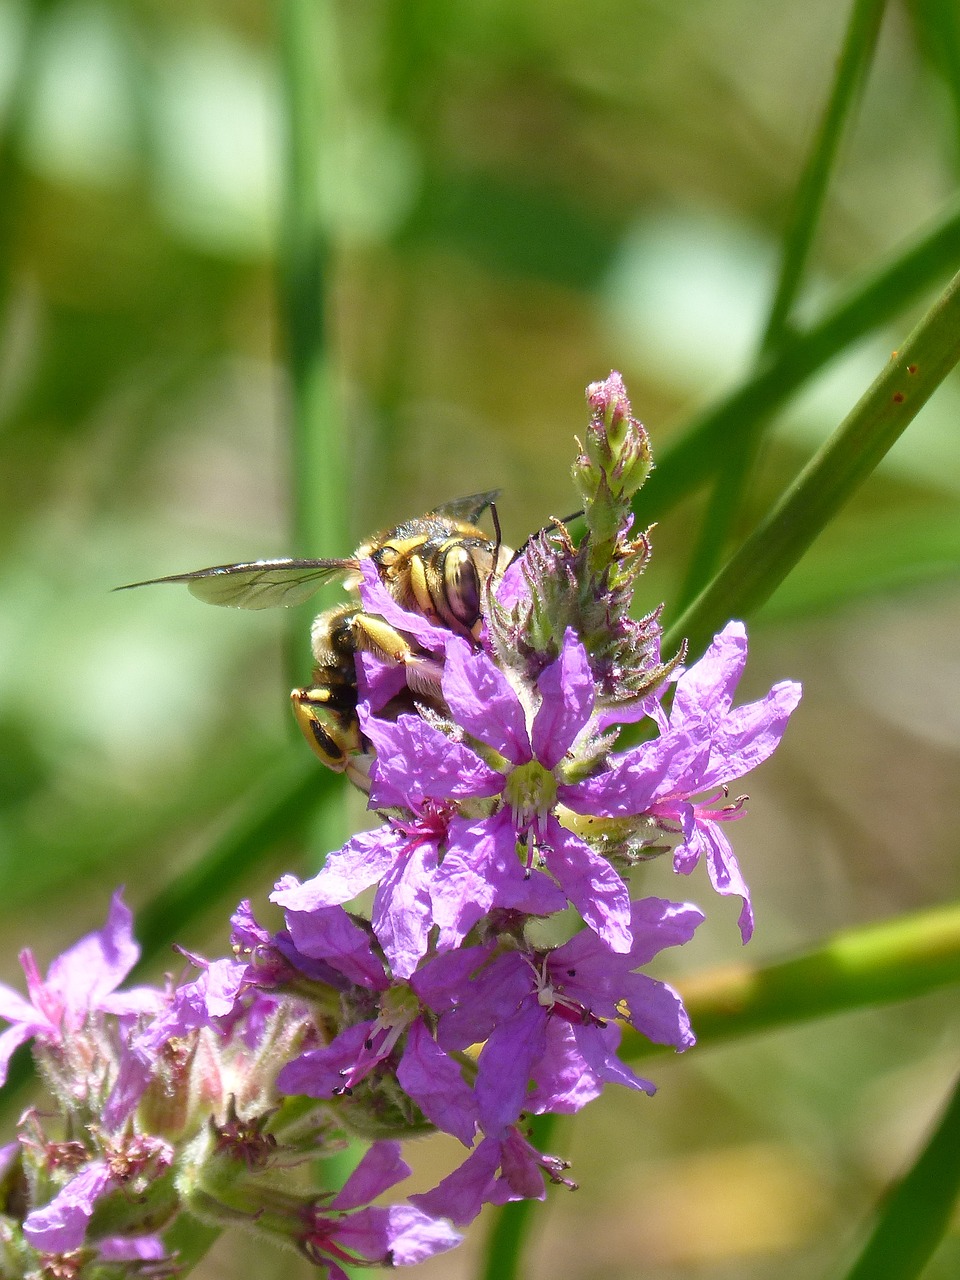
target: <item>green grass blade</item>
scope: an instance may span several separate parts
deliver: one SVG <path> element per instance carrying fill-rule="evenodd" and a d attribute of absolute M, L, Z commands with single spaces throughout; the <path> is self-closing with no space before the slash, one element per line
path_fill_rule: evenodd
<path fill-rule="evenodd" d="M 793 213 L 784 238 L 779 275 L 760 346 L 761 355 L 779 349 L 789 331 L 789 320 L 812 247 L 843 131 L 857 103 L 875 52 L 886 0 L 854 0 L 831 90 L 797 187 Z M 707 582 L 720 562 L 739 514 L 763 431 L 770 419 L 758 416 L 725 452 L 701 526 L 680 597 L 687 604 Z"/>
<path fill-rule="evenodd" d="M 960 1189 L 960 1084 L 959 1080 L 930 1138 L 913 1166 L 896 1186 L 886 1194 L 874 1229 L 858 1260 L 847 1274 L 846 1280 L 913 1280 L 921 1275 L 940 1241 L 947 1232 Z"/>
<path fill-rule="evenodd" d="M 960 513 L 943 502 L 926 507 L 873 513 L 868 516 L 845 520 L 814 545 L 804 560 L 759 611 L 756 621 L 793 622 L 837 610 L 864 598 L 960 577 Z"/>
<path fill-rule="evenodd" d="M 763 966 L 742 962 L 678 983 L 701 1047 L 726 1043 L 754 1033 L 778 1029 L 822 1017 L 916 997 L 960 981 L 960 902 L 847 931 L 803 954 Z M 652 1044 L 626 1027 L 620 1055 L 631 1061 L 671 1051 Z"/>
<path fill-rule="evenodd" d="M 860 95 L 875 52 L 886 0 L 854 0 L 829 96 L 798 185 L 792 217 L 785 236 L 779 275 L 761 343 L 762 351 L 778 346 L 786 331 L 815 235 L 843 131 Z"/>
<path fill-rule="evenodd" d="M 914 23 L 921 46 L 931 62 L 939 71 L 946 87 L 952 112 L 955 149 L 955 162 L 960 159 L 960 9 L 955 0 L 914 0 L 908 7 L 908 12 Z"/>
<path fill-rule="evenodd" d="M 768 598 L 820 532 L 874 468 L 960 358 L 960 275 L 957 276 L 826 444 L 818 452 L 753 533 L 665 635 L 664 651 L 673 652 L 685 636 L 696 654 L 729 616 L 747 617 Z"/>
<path fill-rule="evenodd" d="M 657 520 L 706 481 L 720 465 L 727 449 L 756 421 L 778 410 L 804 382 L 859 339 L 897 316 L 906 306 L 960 265 L 960 202 L 955 202 L 932 228 L 873 272 L 836 303 L 820 320 L 801 332 L 719 402 L 697 414 L 675 438 L 657 451 L 657 466 L 635 500 L 634 509 L 641 527 Z"/>

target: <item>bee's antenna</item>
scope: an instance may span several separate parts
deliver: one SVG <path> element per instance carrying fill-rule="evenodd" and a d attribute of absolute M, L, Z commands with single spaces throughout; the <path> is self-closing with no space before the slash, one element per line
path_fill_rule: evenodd
<path fill-rule="evenodd" d="M 494 546 L 493 563 L 493 569 L 495 573 L 499 561 L 499 557 L 502 544 L 502 532 L 497 507 L 495 500 L 491 500 L 489 507 L 492 522 L 495 530 L 496 538 Z"/>
<path fill-rule="evenodd" d="M 509 565 L 514 564 L 523 554 L 532 541 L 541 534 L 553 529 L 565 534 L 567 523 L 584 515 L 584 511 L 580 509 L 560 519 L 553 517 L 549 523 L 528 537 L 513 554 Z"/>

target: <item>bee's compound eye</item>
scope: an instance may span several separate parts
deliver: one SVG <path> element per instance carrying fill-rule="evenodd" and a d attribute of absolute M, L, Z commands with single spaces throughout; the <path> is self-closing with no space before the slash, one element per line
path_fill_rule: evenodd
<path fill-rule="evenodd" d="M 480 617 L 480 578 L 472 554 L 468 549 L 462 546 L 453 546 L 446 552 L 443 562 L 443 587 L 447 606 L 451 614 L 467 628 L 471 628 Z"/>
<path fill-rule="evenodd" d="M 377 567 L 379 572 L 389 571 L 395 565 L 401 554 L 397 547 L 388 542 L 377 548 L 373 553 L 372 558 Z"/>

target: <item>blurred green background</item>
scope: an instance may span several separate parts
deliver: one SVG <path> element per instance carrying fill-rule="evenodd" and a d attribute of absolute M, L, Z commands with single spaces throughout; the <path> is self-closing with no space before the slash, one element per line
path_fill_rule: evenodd
<path fill-rule="evenodd" d="M 0 1 L 0 937 L 0 978 L 19 984 L 16 949 L 31 943 L 45 960 L 101 919 L 118 882 L 137 906 L 183 876 L 303 745 L 290 726 L 287 618 L 204 608 L 180 589 L 110 595 L 116 584 L 215 563 L 290 553 L 341 554 L 361 536 L 458 495 L 500 486 L 503 533 L 511 543 L 576 505 L 568 476 L 586 383 L 620 368 L 655 446 L 749 372 L 773 289 L 780 236 L 841 43 L 847 6 L 738 0 L 455 0 L 355 0 L 327 9 L 320 186 L 333 394 L 348 455 L 347 546 L 295 547 L 289 383 L 276 297 L 284 164 L 284 74 L 273 6 L 251 0 Z M 950 378 L 878 472 L 756 619 L 744 699 L 785 677 L 802 679 L 807 693 L 779 755 L 750 782 L 751 816 L 732 833 L 758 908 L 754 960 L 779 956 L 843 928 L 956 897 L 960 726 L 960 381 Z M 826 1275 L 850 1255 L 875 1197 L 911 1156 L 945 1093 L 958 1052 L 955 992 L 653 1065 L 658 1099 L 609 1094 L 559 1135 L 583 1190 L 551 1193 L 528 1269 L 531 1280 L 761 1280 Z M 955 193 L 960 151 L 960 25 L 955 4 L 915 0 L 889 6 L 868 84 L 829 191 L 800 313 L 811 316 L 942 213 Z M 932 297 L 931 289 L 804 387 L 777 419 L 748 496 L 757 514 L 848 411 Z M 262 904 L 278 870 L 308 870 L 327 847 L 320 835 L 282 840 L 177 936 L 216 955 L 227 943 L 226 914 L 243 892 Z M 677 883 L 656 863 L 641 888 L 703 902 L 712 917 L 688 955 L 667 958 L 660 972 L 673 975 L 739 959 L 735 905 L 711 900 L 703 876 Z M 702 495 L 661 519 L 644 606 L 676 596 Z M 201 1278 L 292 1275 L 299 1264 L 221 1240 Z M 449 1167 L 452 1153 L 438 1139 L 414 1150 L 419 1186 Z M 471 1246 L 421 1267 L 423 1277 L 469 1277 Z M 934 1280 L 960 1271 L 956 1232 L 928 1271 Z"/>

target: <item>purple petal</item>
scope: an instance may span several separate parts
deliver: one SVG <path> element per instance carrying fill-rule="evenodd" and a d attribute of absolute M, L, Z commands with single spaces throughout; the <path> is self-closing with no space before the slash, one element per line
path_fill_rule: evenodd
<path fill-rule="evenodd" d="M 340 1210 L 354 1209 L 366 1204 L 411 1174 L 410 1168 L 401 1157 L 401 1144 L 397 1141 L 378 1141 L 368 1149 L 338 1194 L 330 1203 L 330 1207 Z"/>
<path fill-rule="evenodd" d="M 365 611 L 379 615 L 393 627 L 416 640 L 421 647 L 432 652 L 440 653 L 450 632 L 433 624 L 421 614 L 409 612 L 399 605 L 381 581 L 373 560 L 365 559 L 360 562 L 362 580 L 359 586 L 359 592 Z"/>
<path fill-rule="evenodd" d="M 155 1235 L 142 1235 L 129 1237 L 118 1236 L 101 1239 L 97 1244 L 99 1258 L 106 1262 L 160 1261 L 167 1257 L 166 1248 L 161 1238 Z"/>
<path fill-rule="evenodd" d="M 416 715 L 401 715 L 395 723 L 381 721 L 360 712 L 361 726 L 374 745 L 378 755 L 371 772 L 371 806 L 379 808 L 415 808 L 425 800 L 497 795 L 503 788 L 505 776 L 488 766 L 468 747 L 451 739 Z"/>
<path fill-rule="evenodd" d="M 677 682 L 676 691 L 670 719 L 672 725 L 676 719 L 700 721 L 706 718 L 713 724 L 719 723 L 732 704 L 733 697 L 746 663 L 747 653 L 747 638 L 744 623 L 732 620 L 714 639 L 702 658 L 686 670 Z"/>
<path fill-rule="evenodd" d="M 151 1081 L 155 1058 L 127 1046 L 121 1058 L 118 1075 L 104 1108 L 103 1121 L 107 1131 L 117 1132 L 133 1112 Z"/>
<path fill-rule="evenodd" d="M 342 907 L 334 906 L 310 912 L 287 911 L 286 916 L 288 928 L 298 950 L 309 957 L 327 961 L 352 981 L 375 990 L 385 990 L 388 983 L 383 971 L 383 964 L 372 951 L 367 934 L 354 923 Z"/>
<path fill-rule="evenodd" d="M 57 1029 L 44 1014 L 15 990 L 4 983 L 0 983 L 0 1018 L 15 1024 L 23 1024 L 32 1028 L 30 1034 L 39 1029 L 53 1030 Z"/>
<path fill-rule="evenodd" d="M 434 1126 L 457 1137 L 465 1146 L 470 1147 L 474 1140 L 478 1118 L 477 1102 L 472 1089 L 464 1081 L 460 1066 L 439 1047 L 419 1018 L 410 1026 L 406 1046 L 397 1071 L 397 1081 Z"/>
<path fill-rule="evenodd" d="M 260 947 L 268 945 L 272 942 L 272 934 L 256 920 L 250 901 L 244 898 L 238 905 L 230 919 L 231 927 L 231 941 L 239 951 L 254 952 Z M 293 876 L 288 878 L 294 883 L 298 883 Z"/>
<path fill-rule="evenodd" d="M 342 1257 L 344 1253 L 364 1259 L 367 1265 L 387 1266 L 389 1255 L 389 1210 L 384 1207 L 364 1207 L 334 1220 L 320 1220 L 320 1252 L 336 1253 Z M 323 1264 L 331 1280 L 348 1280 L 347 1274 L 329 1257 L 323 1256 Z"/>
<path fill-rule="evenodd" d="M 699 786 L 705 789 L 743 776 L 767 759 L 779 745 L 791 714 L 799 703 L 802 693 L 801 684 L 786 680 L 774 686 L 764 699 L 733 709 L 714 734 L 709 761 Z"/>
<path fill-rule="evenodd" d="M 233 1011 L 242 989 L 246 974 L 246 965 L 225 958 L 211 962 L 202 974 L 194 981 L 178 987 L 174 993 L 174 1008 L 178 1016 L 178 1023 L 181 1033 L 210 1025 L 213 1019 L 226 1017 Z"/>
<path fill-rule="evenodd" d="M 405 665 L 399 663 L 387 662 L 373 654 L 361 652 L 356 655 L 357 682 L 358 700 L 368 712 L 378 712 L 395 696 L 407 687 L 407 671 Z"/>
<path fill-rule="evenodd" d="M 474 652 L 466 641 L 455 635 L 447 640 L 443 684 L 443 694 L 456 723 L 477 739 L 494 747 L 514 765 L 528 762 L 532 757 L 523 708 L 516 693 L 505 676 L 484 652 Z"/>
<path fill-rule="evenodd" d="M 573 905 L 587 924 L 616 952 L 623 953 L 630 951 L 632 939 L 630 931 L 630 901 L 626 885 L 608 861 L 551 818 L 548 829 L 549 853 L 544 846 L 548 867 Z"/>
<path fill-rule="evenodd" d="M 748 887 L 741 872 L 737 858 L 719 825 L 711 821 L 701 821 L 698 825 L 705 839 L 708 871 L 711 882 L 716 892 L 722 896 L 739 895 L 743 901 L 738 923 L 744 945 L 751 939 L 754 927 L 754 919 Z"/>
<path fill-rule="evenodd" d="M 5 1182 L 12 1171 L 20 1155 L 21 1147 L 19 1141 L 15 1140 L 0 1147 L 0 1180 Z"/>
<path fill-rule="evenodd" d="M 410 850 L 408 856 L 386 871 L 376 893 L 371 914 L 372 926 L 396 978 L 411 978 L 428 947 L 430 930 L 433 924 L 431 885 L 437 870 L 437 845 L 425 841 Z"/>
<path fill-rule="evenodd" d="M 432 890 L 435 922 L 440 928 L 438 946 L 442 949 L 458 946 L 469 931 L 494 905 L 526 912 L 533 915 L 547 915 L 566 906 L 564 897 L 542 872 L 526 873 L 516 853 L 516 830 L 510 811 L 506 807 L 491 817 L 470 822 L 465 819 L 454 819 L 449 827 L 448 849 L 434 879 Z"/>
<path fill-rule="evenodd" d="M 558 800 L 575 812 L 586 815 L 604 817 L 632 816 L 645 812 L 653 800 L 664 779 L 679 757 L 687 761 L 691 753 L 689 743 L 678 735 L 674 734 L 652 740 L 617 756 L 612 756 L 603 772 L 574 784 L 565 784 L 558 787 Z M 707 747 L 703 746 L 701 752 L 706 759 Z"/>
<path fill-rule="evenodd" d="M 593 1013 L 609 1019 L 619 1016 L 617 1007 L 621 992 L 622 978 L 633 966 L 632 954 L 617 954 L 590 929 L 584 929 L 549 954 L 547 960 L 547 974 L 551 984 L 556 991 L 571 998 Z"/>
<path fill-rule="evenodd" d="M 347 1028 L 328 1045 L 319 1049 L 309 1050 L 284 1065 L 277 1078 L 277 1090 L 282 1093 L 321 1098 L 332 1098 L 344 1088 L 344 1076 L 362 1064 L 364 1046 L 374 1024 L 371 1020 Z M 376 1056 L 371 1054 L 366 1065 L 369 1071 L 376 1063 Z"/>
<path fill-rule="evenodd" d="M 520 602 L 530 600 L 530 589 L 529 582 L 524 571 L 526 566 L 526 555 L 519 555 L 507 567 L 495 589 L 495 595 L 498 602 L 503 608 L 509 609 Z"/>
<path fill-rule="evenodd" d="M 474 975 L 491 953 L 491 948 L 484 946 L 475 946 L 446 953 L 430 960 L 413 975 L 410 984 L 422 1003 L 439 1014 L 457 1006 Z"/>
<path fill-rule="evenodd" d="M 695 1040 L 685 1008 L 679 995 L 673 988 L 644 974 L 634 973 L 623 976 L 623 996 L 629 1008 L 628 1020 L 641 1034 L 654 1043 L 672 1045 L 679 1051 L 691 1047 Z"/>
<path fill-rule="evenodd" d="M 353 837 L 338 851 L 328 855 L 320 872 L 310 880 L 300 884 L 288 878 L 270 894 L 270 900 L 284 908 L 299 912 L 308 912 L 348 902 L 372 884 L 376 883 L 397 858 L 403 846 L 403 840 L 388 824 L 374 830 L 363 832 Z"/>
<path fill-rule="evenodd" d="M 18 1023 L 6 1030 L 0 1035 L 0 1085 L 5 1084 L 10 1060 L 17 1048 L 31 1039 L 34 1035 L 45 1032 L 48 1028 L 43 1024 Z"/>
<path fill-rule="evenodd" d="M 448 1218 L 459 1226 L 466 1226 L 476 1218 L 493 1188 L 495 1175 L 501 1160 L 501 1143 L 493 1138 L 485 1138 L 462 1164 L 430 1191 L 409 1196 L 410 1201 L 432 1215 Z"/>
<path fill-rule="evenodd" d="M 455 1247 L 462 1241 L 462 1236 L 443 1219 L 435 1219 L 413 1206 L 401 1204 L 387 1207 L 389 1248 L 392 1264 L 396 1266 L 414 1265 L 431 1257 Z"/>
<path fill-rule="evenodd" d="M 438 1041 L 445 1050 L 457 1051 L 487 1039 L 496 1026 L 513 1016 L 535 990 L 536 980 L 533 968 L 518 952 L 502 954 L 475 972 L 461 990 L 459 999 L 450 1010 L 441 1017 L 438 1028 Z"/>
<path fill-rule="evenodd" d="M 702 911 L 691 903 L 679 903 L 654 897 L 633 901 L 631 912 L 631 928 L 633 936 L 633 944 L 630 954 L 630 967 L 634 968 L 647 963 L 665 947 L 683 945 L 690 941 L 696 930 L 705 918 Z"/>
<path fill-rule="evenodd" d="M 477 1080 L 475 1087 L 481 1127 L 488 1136 L 498 1134 L 517 1121 L 526 1104 L 529 1081 L 536 1061 L 543 1053 L 546 1041 L 546 1026 L 548 1017 L 546 1009 L 531 996 L 519 1012 L 495 1026 L 479 1055 Z"/>
<path fill-rule="evenodd" d="M 561 1114 L 573 1114 L 601 1094 L 603 1087 L 603 1081 L 585 1059 L 578 1045 L 574 1026 L 562 1017 L 554 1016 L 547 1021 L 545 1046 L 537 1058 L 533 1072 L 535 1087 L 526 1102 L 527 1109 L 536 1113 L 548 1112 Z"/>
<path fill-rule="evenodd" d="M 590 717 L 594 700 L 594 686 L 587 653 L 572 629 L 567 627 L 560 657 L 544 670 L 536 683 L 543 700 L 532 725 L 532 743 L 535 756 L 548 770 L 553 770 L 560 762 Z"/>
<path fill-rule="evenodd" d="M 579 1048 L 585 1060 L 599 1079 L 609 1083 L 616 1083 L 651 1096 L 656 1092 L 656 1086 L 650 1081 L 637 1075 L 615 1055 L 621 1036 L 618 1024 L 611 1023 L 603 1027 L 591 1026 L 575 1027 L 575 1033 Z"/>
<path fill-rule="evenodd" d="M 114 990 L 132 969 L 140 955 L 140 949 L 132 937 L 132 914 L 124 902 L 121 888 L 112 897 L 104 929 L 86 935 L 51 963 L 46 984 L 63 998 L 71 1025 L 77 1027 L 87 1009 L 99 1007 L 100 1001 Z"/>
<path fill-rule="evenodd" d="M 165 994 L 158 989 L 149 987 L 135 987 L 122 992 L 115 992 L 100 999 L 97 1006 L 101 1011 L 119 1017 L 125 1017 L 141 1015 L 157 1015 L 165 1006 Z"/>
<path fill-rule="evenodd" d="M 503 1203 L 520 1198 L 544 1200 L 546 1192 L 539 1154 L 514 1126 L 506 1135 L 501 1144 L 501 1166 L 502 1178 L 499 1186 L 494 1189 L 491 1199 L 493 1203 Z"/>
<path fill-rule="evenodd" d="M 100 1159 L 89 1164 L 65 1185 L 50 1204 L 29 1214 L 23 1223 L 23 1232 L 30 1244 L 39 1251 L 50 1254 L 66 1253 L 79 1248 L 84 1240 L 88 1224 L 98 1199 L 109 1189 L 113 1181 L 105 1163 Z"/>

